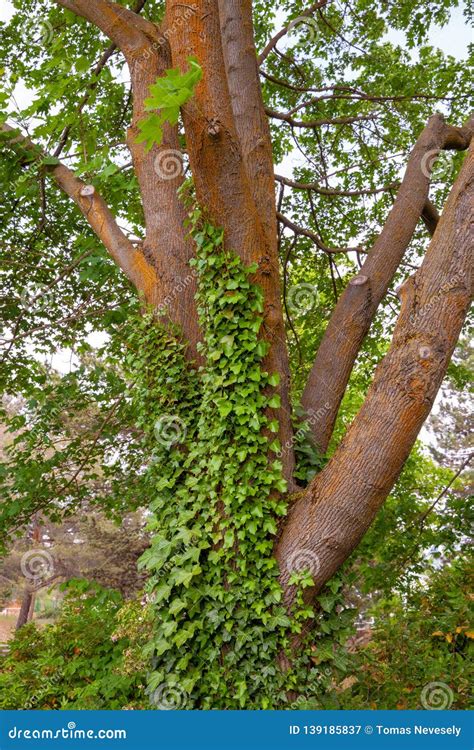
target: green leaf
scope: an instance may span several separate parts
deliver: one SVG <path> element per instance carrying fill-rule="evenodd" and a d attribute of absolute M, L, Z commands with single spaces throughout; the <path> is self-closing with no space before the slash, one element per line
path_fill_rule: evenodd
<path fill-rule="evenodd" d="M 155 145 L 161 145 L 163 137 L 163 126 L 166 122 L 172 125 L 177 124 L 181 107 L 192 98 L 196 86 L 202 77 L 202 70 L 195 58 L 188 57 L 189 72 L 182 74 L 176 69 L 170 69 L 166 71 L 165 76 L 159 78 L 149 88 L 150 95 L 145 101 L 145 108 L 151 113 L 137 122 L 140 133 L 136 140 L 138 143 L 145 142 L 147 151 Z"/>

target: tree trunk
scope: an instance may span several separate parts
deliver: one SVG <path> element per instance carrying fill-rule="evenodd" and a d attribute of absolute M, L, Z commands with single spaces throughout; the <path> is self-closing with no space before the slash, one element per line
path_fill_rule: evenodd
<path fill-rule="evenodd" d="M 272 414 L 279 422 L 285 475 L 291 485 L 294 463 L 287 348 L 281 298 L 270 136 L 257 75 L 249 1 L 197 0 L 192 5 L 172 0 L 166 1 L 165 38 L 158 26 L 110 0 L 55 0 L 58 4 L 96 24 L 122 51 L 129 65 L 134 99 L 133 119 L 127 140 L 140 188 L 146 227 L 145 240 L 136 247 L 121 229 L 98 192 L 82 182 L 63 164 L 45 167 L 62 190 L 72 198 L 110 254 L 144 298 L 172 322 L 180 326 L 194 355 L 199 335 L 193 281 L 187 265 L 193 251 L 183 226 L 184 213 L 176 193 L 183 175 L 167 175 L 161 159 L 179 157 L 178 127 L 166 127 L 164 143 L 147 153 L 135 136 L 150 84 L 172 64 L 186 70 L 188 56 L 196 55 L 204 74 L 191 100 L 182 108 L 186 145 L 199 204 L 216 226 L 223 227 L 226 246 L 248 264 L 256 263 L 254 281 L 261 286 L 265 300 L 262 334 L 271 346 L 263 366 L 270 372 L 280 374 L 281 407 Z M 434 115 L 416 143 L 390 216 L 361 270 L 339 300 L 320 347 L 303 398 L 303 404 L 321 418 L 313 424 L 316 443 L 325 451 L 350 374 L 365 336 L 422 215 L 434 236 L 422 267 L 402 290 L 402 308 L 389 353 L 379 366 L 365 402 L 331 461 L 293 506 L 276 548 L 287 603 L 291 603 L 294 592 L 288 581 L 293 569 L 310 568 L 318 591 L 348 557 L 370 525 L 397 478 L 432 405 L 458 337 L 470 297 L 469 266 L 472 236 L 473 160 L 472 148 L 439 221 L 427 203 L 431 163 L 442 148 L 466 149 L 474 128 L 473 119 L 464 129 L 449 127 L 440 115 Z M 10 147 L 35 158 L 42 154 L 30 141 L 4 124 Z M 264 60 L 281 37 L 292 27 L 291 23 L 268 43 L 259 59 Z M 301 18 L 324 6 L 328 0 L 321 0 L 302 12 Z M 353 122 L 363 116 L 331 119 L 331 124 Z M 308 129 L 329 121 L 319 120 L 302 123 Z M 20 619 L 29 616 L 26 595 Z M 272 114 L 292 124 L 291 115 Z"/>
<path fill-rule="evenodd" d="M 32 619 L 32 608 L 34 604 L 34 593 L 31 589 L 27 587 L 24 591 L 20 610 L 16 624 L 15 629 L 17 630 L 20 628 Z"/>
<path fill-rule="evenodd" d="M 236 34 L 235 17 L 238 11 L 233 4 L 226 6 L 224 17 L 220 18 L 218 0 L 200 0 L 194 4 L 194 13 L 183 21 L 186 6 L 176 0 L 167 2 L 167 26 L 175 30 L 171 38 L 173 63 L 185 71 L 189 55 L 195 55 L 203 68 L 203 77 L 191 101 L 182 108 L 189 157 L 199 204 L 207 210 L 214 224 L 224 229 L 226 246 L 248 265 L 255 263 L 258 268 L 253 279 L 264 291 L 264 311 L 263 336 L 270 344 L 270 350 L 262 366 L 271 373 L 280 373 L 281 381 L 278 389 L 283 407 L 269 416 L 279 419 L 279 440 L 286 449 L 283 453 L 284 474 L 291 486 L 294 464 L 289 386 L 289 366 L 281 297 L 274 187 L 262 197 L 255 187 L 256 169 L 250 152 L 258 146 L 263 173 L 258 169 L 260 181 L 269 184 L 268 156 L 272 152 L 268 123 L 264 124 L 261 110 L 263 106 L 260 88 L 255 85 L 247 88 L 246 111 L 254 108 L 255 116 L 246 124 L 250 132 L 242 142 L 239 136 L 244 131 L 244 121 L 240 116 L 235 120 L 233 106 L 239 113 L 243 105 L 238 89 L 241 71 L 233 66 L 237 65 L 235 51 L 227 50 L 227 75 L 221 36 L 221 21 L 228 41 L 232 33 Z M 245 44 L 253 44 L 246 26 L 231 40 L 236 49 L 243 51 Z M 250 63 L 246 55 L 237 62 L 245 70 Z M 268 201 L 273 205 L 273 222 L 270 216 Z M 256 203 L 257 192 L 262 202 Z"/>

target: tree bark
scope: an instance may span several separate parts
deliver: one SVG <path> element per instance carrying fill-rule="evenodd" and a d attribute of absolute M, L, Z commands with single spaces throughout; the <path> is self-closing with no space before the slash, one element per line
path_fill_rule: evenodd
<path fill-rule="evenodd" d="M 249 181 L 255 205 L 260 216 L 269 246 L 275 256 L 277 250 L 277 230 L 273 156 L 269 121 L 266 115 L 262 96 L 255 44 L 253 35 L 252 0 L 219 0 L 219 12 L 224 61 L 234 121 L 242 152 L 242 156 Z"/>
<path fill-rule="evenodd" d="M 340 405 L 354 364 L 364 339 L 408 246 L 420 217 L 428 212 L 426 208 L 430 181 L 430 169 L 441 149 L 464 149 L 468 147 L 474 130 L 474 117 L 462 128 L 455 128 L 446 124 L 442 116 L 437 114 L 430 118 L 429 122 L 417 141 L 409 159 L 405 175 L 394 204 L 384 227 L 358 274 L 352 279 L 337 303 L 320 345 L 302 397 L 302 405 L 309 415 L 314 442 L 322 453 L 326 452 L 334 427 Z M 432 215 L 429 226 L 434 229 Z"/>
<path fill-rule="evenodd" d="M 34 593 L 31 589 L 27 587 L 24 591 L 20 610 L 16 624 L 15 629 L 18 630 L 24 625 L 31 620 L 32 611 L 32 607 L 34 603 Z"/>
<path fill-rule="evenodd" d="M 440 217 L 436 207 L 429 199 L 426 202 L 421 215 L 422 220 L 430 236 L 433 237 L 439 222 Z"/>
<path fill-rule="evenodd" d="M 281 398 L 282 408 L 269 415 L 278 419 L 280 427 L 279 438 L 282 446 L 288 446 L 284 452 L 284 473 L 291 486 L 294 464 L 289 386 L 289 366 L 281 298 L 280 277 L 276 230 L 265 230 L 265 216 L 260 215 L 261 205 L 257 206 L 243 154 L 255 139 L 270 136 L 252 132 L 242 147 L 235 121 L 223 50 L 218 0 L 197 0 L 194 14 L 183 23 L 183 15 L 186 9 L 179 0 L 167 0 L 167 27 L 174 30 L 169 37 L 172 50 L 173 65 L 185 70 L 188 56 L 195 55 L 203 70 L 203 77 L 191 101 L 182 108 L 188 153 L 195 184 L 198 202 L 207 210 L 213 223 L 224 229 L 226 247 L 238 254 L 247 265 L 258 264 L 254 281 L 261 286 L 265 298 L 263 336 L 270 344 L 270 350 L 264 362 L 265 370 L 281 374 L 281 382 L 278 388 Z M 238 108 L 236 91 L 238 72 L 230 70 L 235 51 L 226 50 L 229 63 L 229 76 L 234 94 L 234 106 Z M 234 6 L 230 6 L 225 18 L 227 44 L 231 41 Z M 253 108 L 261 106 L 261 95 L 256 86 L 247 92 Z M 271 146 L 267 143 L 262 149 L 262 155 Z"/>
<path fill-rule="evenodd" d="M 329 464 L 313 481 L 304 495 L 293 506 L 277 548 L 287 605 L 293 601 L 294 588 L 288 584 L 291 571 L 302 567 L 311 569 L 315 583 L 314 594 L 336 572 L 361 540 L 397 479 L 431 408 L 456 344 L 472 298 L 472 253 L 474 241 L 474 147 L 473 143 L 448 200 L 422 266 L 402 289 L 402 307 L 388 354 L 378 367 L 366 400 Z"/>

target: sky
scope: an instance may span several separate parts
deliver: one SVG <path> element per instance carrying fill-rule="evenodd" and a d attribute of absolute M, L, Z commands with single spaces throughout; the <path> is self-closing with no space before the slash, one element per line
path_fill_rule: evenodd
<path fill-rule="evenodd" d="M 430 33 L 430 41 L 433 46 L 442 49 L 445 53 L 457 58 L 461 59 L 466 57 L 469 44 L 474 42 L 474 36 L 473 31 L 467 24 L 463 14 L 463 8 L 465 4 L 461 2 L 460 6 L 452 11 L 450 22 L 442 28 L 438 26 L 432 26 Z M 391 31 L 388 37 L 391 41 L 403 45 L 405 37 L 403 32 Z"/>

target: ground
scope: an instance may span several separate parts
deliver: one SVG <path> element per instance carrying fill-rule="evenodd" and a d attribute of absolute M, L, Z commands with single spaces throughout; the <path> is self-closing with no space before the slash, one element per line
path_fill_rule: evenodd
<path fill-rule="evenodd" d="M 15 625 L 16 617 L 8 615 L 0 615 L 0 643 L 5 642 L 9 640 L 13 632 Z"/>

